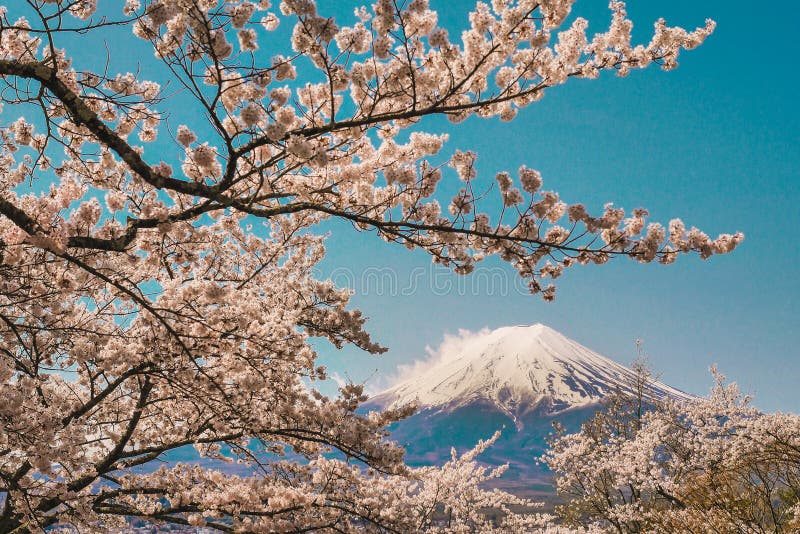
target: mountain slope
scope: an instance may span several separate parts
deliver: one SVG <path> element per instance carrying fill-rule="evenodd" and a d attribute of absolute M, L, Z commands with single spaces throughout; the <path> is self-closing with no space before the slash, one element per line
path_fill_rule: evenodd
<path fill-rule="evenodd" d="M 513 418 L 533 409 L 553 414 L 568 409 L 596 404 L 614 390 L 629 391 L 635 376 L 630 369 L 598 354 L 542 324 L 499 328 L 471 341 L 460 354 L 438 362 L 426 369 L 424 374 L 408 378 L 371 399 L 370 403 L 387 407 L 415 402 L 424 410 L 428 409 L 449 411 L 478 402 L 484 402 L 495 406 Z M 656 381 L 647 392 L 651 398 L 669 397 L 688 398 L 687 394 Z"/>
<path fill-rule="evenodd" d="M 414 402 L 420 407 L 413 416 L 394 425 L 391 437 L 407 449 L 407 462 L 413 465 L 439 464 L 449 459 L 452 446 L 460 452 L 470 449 L 480 439 L 489 438 L 497 429 L 502 431 L 501 438 L 478 458 L 489 465 L 509 464 L 510 468 L 496 486 L 521 495 L 541 497 L 553 491 L 548 471 L 535 460 L 544 452 L 553 423 L 561 424 L 568 432 L 577 431 L 582 423 L 595 413 L 604 397 L 616 391 L 630 391 L 636 374 L 630 369 L 594 352 L 544 325 L 536 324 L 531 326 L 505 327 L 472 336 L 444 355 L 420 367 L 406 379 L 370 399 L 365 407 L 392 407 Z M 645 393 L 651 400 L 666 397 L 689 399 L 689 395 L 660 382 L 653 382 Z"/>

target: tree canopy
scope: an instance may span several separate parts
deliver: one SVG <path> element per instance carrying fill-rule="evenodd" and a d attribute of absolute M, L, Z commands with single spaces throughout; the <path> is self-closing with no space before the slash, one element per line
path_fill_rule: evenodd
<path fill-rule="evenodd" d="M 250 531 L 471 529 L 486 522 L 478 510 L 521 502 L 508 495 L 481 490 L 477 484 L 492 474 L 474 462 L 474 452 L 443 467 L 412 470 L 402 464 L 403 450 L 387 439 L 386 427 L 413 409 L 357 414 L 363 388 L 347 385 L 333 398 L 318 393 L 314 384 L 328 375 L 317 363 L 312 337 L 382 353 L 364 328 L 365 318 L 348 304 L 350 293 L 314 276 L 312 269 L 326 254 L 321 222 L 340 218 L 389 242 L 419 249 L 463 275 L 491 254 L 509 263 L 545 300 L 554 298 L 553 280 L 572 264 L 603 263 L 615 256 L 668 263 L 684 252 L 706 257 L 731 251 L 744 237 L 726 234 L 714 239 L 676 219 L 665 225 L 647 222 L 647 210 L 626 211 L 610 205 L 597 215 L 544 189 L 541 175 L 533 168 L 502 170 L 490 181 L 477 178 L 474 151 L 441 154 L 447 134 L 424 132 L 422 118 L 439 114 L 457 124 L 471 116 L 509 120 L 548 91 L 573 79 L 648 67 L 675 68 L 679 51 L 696 47 L 714 30 L 713 21 L 691 32 L 657 21 L 649 44 L 633 45 L 623 2 L 612 2 L 609 30 L 589 37 L 582 17 L 566 25 L 573 0 L 478 2 L 461 37 L 450 36 L 426 1 L 382 1 L 335 20 L 310 0 L 259 1 L 221 0 L 126 0 L 124 7 L 88 0 L 31 0 L 0 7 L 0 69 L 3 105 L 0 150 L 0 518 L 0 531 L 39 531 L 55 525 L 108 529 L 129 518 Z M 155 58 L 136 72 L 115 72 L 114 58 L 74 61 L 75 34 L 88 44 L 100 32 L 120 40 L 138 39 L 150 44 Z M 163 464 L 164 454 L 191 445 L 210 462 L 239 461 L 249 473 L 235 476 L 211 465 Z M 443 180 L 460 180 L 460 191 L 448 200 L 436 191 Z M 533 525 L 542 518 L 507 513 L 508 525 Z M 190 109 L 195 123 L 174 123 L 169 110 Z M 503 208 L 486 213 L 480 200 L 496 194 Z M 289 24 L 290 42 L 276 42 L 272 35 Z"/>

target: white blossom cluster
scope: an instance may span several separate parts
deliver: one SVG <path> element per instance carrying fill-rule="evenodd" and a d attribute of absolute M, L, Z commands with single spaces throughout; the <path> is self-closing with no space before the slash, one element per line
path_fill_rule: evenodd
<path fill-rule="evenodd" d="M 800 486 L 800 416 L 780 413 L 766 414 L 752 407 L 749 398 L 741 394 L 735 384 L 726 384 L 722 375 L 712 369 L 717 382 L 709 397 L 680 402 L 668 400 L 658 401 L 632 397 L 613 403 L 575 434 L 563 434 L 555 438 L 543 460 L 555 472 L 558 491 L 567 499 L 559 512 L 570 524 L 604 530 L 662 533 L 681 532 L 793 532 L 800 526 L 796 496 Z"/>

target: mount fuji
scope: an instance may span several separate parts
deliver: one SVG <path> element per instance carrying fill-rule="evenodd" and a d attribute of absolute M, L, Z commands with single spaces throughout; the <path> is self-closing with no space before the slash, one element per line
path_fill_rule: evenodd
<path fill-rule="evenodd" d="M 535 461 L 544 452 L 547 437 L 556 421 L 572 433 L 596 412 L 604 398 L 615 392 L 630 392 L 636 375 L 632 370 L 587 348 L 542 324 L 505 327 L 472 335 L 432 361 L 412 368 L 409 376 L 369 400 L 366 407 L 385 408 L 416 402 L 418 411 L 392 428 L 392 438 L 407 448 L 407 462 L 413 465 L 442 463 L 450 458 L 451 446 L 462 452 L 501 429 L 501 438 L 478 458 L 491 465 L 510 464 L 510 468 L 498 484 L 503 489 L 529 495 L 547 493 L 550 486 L 547 469 Z M 652 400 L 669 397 L 685 401 L 692 396 L 660 382 L 654 381 L 647 386 L 645 395 Z"/>

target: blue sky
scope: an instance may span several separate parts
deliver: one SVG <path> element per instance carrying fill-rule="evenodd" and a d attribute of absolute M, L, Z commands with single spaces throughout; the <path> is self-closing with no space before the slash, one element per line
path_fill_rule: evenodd
<path fill-rule="evenodd" d="M 321 345 L 322 361 L 333 371 L 375 388 L 384 383 L 400 364 L 425 356 L 425 347 L 438 345 L 445 332 L 541 322 L 603 354 L 626 364 L 635 357 L 635 339 L 642 339 L 652 365 L 666 383 L 693 393 L 704 393 L 712 382 L 706 368 L 715 362 L 765 409 L 800 412 L 800 398 L 796 385 L 800 372 L 800 248 L 793 234 L 800 226 L 800 115 L 796 101 L 799 77 L 794 68 L 800 4 L 786 1 L 770 3 L 769 17 L 745 2 L 675 0 L 671 2 L 632 0 L 628 6 L 636 41 L 648 41 L 654 19 L 665 17 L 668 23 L 693 28 L 709 17 L 718 21 L 717 30 L 701 48 L 682 54 L 679 69 L 666 73 L 655 68 L 634 72 L 625 80 L 606 75 L 595 81 L 577 80 L 550 90 L 543 100 L 522 111 L 512 124 L 474 118 L 458 126 L 436 117 L 422 123 L 422 129 L 451 134 L 445 152 L 468 148 L 479 153 L 479 172 L 488 181 L 498 170 L 516 170 L 522 163 L 542 171 L 546 188 L 558 191 L 566 202 L 581 202 L 598 212 L 607 201 L 626 208 L 645 207 L 662 223 L 676 216 L 714 236 L 722 232 L 744 231 L 747 241 L 732 254 L 704 261 L 685 256 L 672 266 L 640 265 L 623 258 L 600 267 L 575 267 L 561 277 L 556 302 L 547 303 L 520 290 L 511 268 L 487 261 L 479 275 L 464 279 L 431 269 L 430 258 L 352 231 L 349 225 L 334 225 L 321 275 L 352 282 L 360 292 L 352 301 L 371 318 L 367 328 L 391 351 L 377 358 L 350 348 L 338 352 Z M 153 68 L 152 52 L 133 37 L 108 41 L 115 69 Z M 474 3 L 463 0 L 430 0 L 451 35 L 457 35 Z M 578 0 L 573 12 L 590 19 L 590 30 L 605 31 L 610 16 L 604 0 Z M 320 11 L 351 23 L 353 1 L 320 1 Z M 76 68 L 96 65 L 101 39 L 77 47 Z M 382 291 L 360 281 L 385 277 L 391 269 L 399 291 Z M 193 108 L 170 107 L 176 124 L 192 120 Z M 290 30 L 285 22 L 275 39 Z"/>
<path fill-rule="evenodd" d="M 694 393 L 704 394 L 712 382 L 706 368 L 713 363 L 755 398 L 756 405 L 767 410 L 800 411 L 797 380 L 800 375 L 800 248 L 792 234 L 800 225 L 800 115 L 796 101 L 798 79 L 792 54 L 800 11 L 796 3 L 780 2 L 770 7 L 770 20 L 756 18 L 751 3 L 711 1 L 638 2 L 628 2 L 636 40 L 648 40 L 652 22 L 659 17 L 691 29 L 710 17 L 718 22 L 717 31 L 698 49 L 682 54 L 679 69 L 665 73 L 655 68 L 634 72 L 625 80 L 610 75 L 594 81 L 577 80 L 549 91 L 543 100 L 522 111 L 512 124 L 475 119 L 456 126 L 434 118 L 422 127 L 451 133 L 447 150 L 470 149 L 479 152 L 479 168 L 484 178 L 526 164 L 542 171 L 546 188 L 557 190 L 566 202 L 583 202 L 597 210 L 608 200 L 626 208 L 645 207 L 662 223 L 677 216 L 709 233 L 744 231 L 747 241 L 732 254 L 704 260 L 684 256 L 671 266 L 641 265 L 622 259 L 600 267 L 575 267 L 559 279 L 559 290 L 554 304 L 513 289 L 513 272 L 498 263 L 490 264 L 483 278 L 458 291 L 456 278 L 439 273 L 433 279 L 427 257 L 378 242 L 370 235 L 355 235 L 343 227 L 335 229 L 324 269 L 339 276 L 351 269 L 360 294 L 352 300 L 370 317 L 369 328 L 391 351 L 378 359 L 349 350 L 322 358 L 331 367 L 375 388 L 401 363 L 424 356 L 426 345 L 436 346 L 445 332 L 541 322 L 624 364 L 635 358 L 635 339 L 642 338 L 652 366 L 667 383 Z M 606 1 L 579 0 L 573 11 L 590 19 L 590 27 L 602 32 L 608 20 Z M 464 24 L 470 2 L 433 2 L 452 33 Z M 387 276 L 387 267 L 395 271 L 400 290 L 416 280 L 413 291 L 376 291 L 376 279 Z M 503 292 L 501 280 L 511 288 Z"/>

